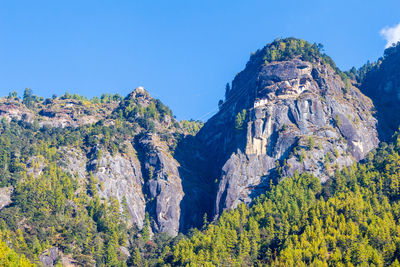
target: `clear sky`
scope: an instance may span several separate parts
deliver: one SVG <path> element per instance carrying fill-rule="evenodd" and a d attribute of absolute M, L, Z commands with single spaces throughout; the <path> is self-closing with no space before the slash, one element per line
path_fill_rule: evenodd
<path fill-rule="evenodd" d="M 66 92 L 83 94 L 88 97 L 99 96 L 103 93 L 117 93 L 124 96 L 138 86 L 143 86 L 155 97 L 160 99 L 171 108 L 178 119 L 207 119 L 217 107 L 217 101 L 223 97 L 225 84 L 231 81 L 237 72 L 243 69 L 251 53 L 277 37 L 296 37 L 324 44 L 325 50 L 336 62 L 339 67 L 345 70 L 353 66 L 359 67 L 368 60 L 375 60 L 382 55 L 386 42 L 380 33 L 383 28 L 396 26 L 400 21 L 400 1 L 350 0 L 302 0 L 291 1 L 247 0 L 143 0 L 139 1 L 71 0 L 44 1 L 40 0 L 0 0 L 0 96 L 15 90 L 21 95 L 25 87 L 30 87 L 35 94 L 49 98 L 53 93 L 60 95 Z M 400 32 L 400 27 L 396 30 L 385 29 L 385 35 Z"/>

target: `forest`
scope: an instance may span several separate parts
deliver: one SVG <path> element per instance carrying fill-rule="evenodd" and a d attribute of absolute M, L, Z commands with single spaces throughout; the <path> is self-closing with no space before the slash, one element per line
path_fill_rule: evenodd
<path fill-rule="evenodd" d="M 72 143 L 77 142 L 76 135 L 84 135 L 82 139 L 90 143 L 91 134 L 108 129 L 103 127 L 59 133 L 55 130 L 35 129 L 33 125 L 23 125 L 19 123 L 2 121 L 0 125 L 1 182 L 3 186 L 14 185 L 13 204 L 0 211 L 1 249 L 0 261 L 14 266 L 29 265 L 29 260 L 34 263 L 43 251 L 55 245 L 70 253 L 84 265 L 94 259 L 99 266 L 183 266 L 244 266 L 248 265 L 323 266 L 350 266 L 354 265 L 399 266 L 400 252 L 400 135 L 396 134 L 391 144 L 383 143 L 362 162 L 336 172 L 332 179 L 321 185 L 318 178 L 306 173 L 285 178 L 273 185 L 249 207 L 243 204 L 233 210 L 225 212 L 217 221 L 208 222 L 205 217 L 203 229 L 192 229 L 187 235 L 180 234 L 174 239 L 165 234 L 157 234 L 150 239 L 148 218 L 142 230 L 127 226 L 127 212 L 122 212 L 124 204 L 114 200 L 100 201 L 95 188 L 90 183 L 83 192 L 76 178 L 63 171 L 55 163 L 60 154 L 53 148 L 67 141 Z M 35 177 L 29 170 L 40 168 L 40 161 L 46 165 L 40 175 Z M 122 244 L 131 248 L 131 256 L 127 257 L 118 249 Z M 20 226 L 22 217 L 24 226 Z"/>
<path fill-rule="evenodd" d="M 266 265 L 281 266 L 400 266 L 400 178 L 400 137 L 397 133 L 393 144 L 382 143 L 379 149 L 370 153 L 365 161 L 336 172 L 333 178 L 322 186 L 318 178 L 306 173 L 283 179 L 280 183 L 271 186 L 269 190 L 249 207 L 241 203 L 236 209 L 224 213 L 216 222 L 206 223 L 202 230 L 195 230 L 166 252 L 163 261 L 174 266 L 262 266 Z"/>

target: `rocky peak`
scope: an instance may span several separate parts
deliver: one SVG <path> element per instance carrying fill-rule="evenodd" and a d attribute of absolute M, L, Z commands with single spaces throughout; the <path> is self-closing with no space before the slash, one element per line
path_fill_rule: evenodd
<path fill-rule="evenodd" d="M 326 55 L 321 54 L 319 47 L 300 40 L 286 39 L 268 45 L 253 55 L 243 71 L 236 76 L 232 84 L 232 90 L 227 94 L 227 98 L 219 113 L 207 122 L 197 136 L 209 155 L 210 166 L 215 166 L 209 173 L 210 181 L 218 177 L 214 210 L 216 215 L 225 209 L 234 207 L 241 202 L 248 202 L 266 190 L 271 180 L 281 176 L 292 175 L 296 171 L 313 173 L 324 182 L 332 174 L 333 166 L 342 167 L 364 158 L 369 151 L 377 146 L 378 140 L 372 102 L 355 87 L 343 81 L 338 70 Z"/>
<path fill-rule="evenodd" d="M 125 99 L 126 100 L 133 100 L 140 105 L 144 106 L 148 106 L 150 103 L 152 99 L 152 98 L 148 92 L 141 86 L 138 87 L 130 93 L 129 93 Z"/>

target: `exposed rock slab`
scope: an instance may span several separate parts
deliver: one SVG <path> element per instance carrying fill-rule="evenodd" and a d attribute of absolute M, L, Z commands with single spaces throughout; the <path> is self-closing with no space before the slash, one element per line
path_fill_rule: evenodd
<path fill-rule="evenodd" d="M 108 199 L 112 197 L 118 199 L 119 203 L 123 206 L 125 202 L 130 214 L 132 222 L 136 224 L 140 228 L 142 228 L 145 215 L 146 202 L 142 190 L 144 183 L 141 170 L 141 165 L 136 155 L 136 152 L 130 142 L 125 142 L 124 144 L 126 148 L 125 154 L 118 154 L 112 155 L 107 151 L 103 151 L 100 159 L 94 159 L 91 163 L 94 168 L 93 174 L 98 180 L 98 190 L 100 197 Z"/>
<path fill-rule="evenodd" d="M 162 232 L 166 232 L 173 236 L 177 235 L 179 231 L 179 225 L 181 210 L 180 203 L 184 195 L 182 184 L 178 169 L 179 164 L 171 155 L 166 144 L 160 140 L 157 135 L 148 134 L 141 138 L 138 142 L 141 152 L 141 160 L 146 179 L 146 191 L 150 200 L 150 204 L 149 209 L 151 213 L 155 215 L 154 227 L 156 231 Z"/>
<path fill-rule="evenodd" d="M 9 186 L 11 187 L 4 187 L 0 188 L 0 209 L 1 209 L 8 205 L 12 203 L 11 196 L 13 191 L 13 187 Z"/>

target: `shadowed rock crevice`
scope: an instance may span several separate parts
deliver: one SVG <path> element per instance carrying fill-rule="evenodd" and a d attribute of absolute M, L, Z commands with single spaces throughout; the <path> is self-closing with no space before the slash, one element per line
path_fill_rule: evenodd
<path fill-rule="evenodd" d="M 366 64 L 366 69 L 369 69 L 361 83 L 360 87 L 363 93 L 372 99 L 376 108 L 376 113 L 375 115 L 378 120 L 378 131 L 380 139 L 384 141 L 389 141 L 394 133 L 399 129 L 400 119 L 400 78 L 399 74 L 400 62 L 400 46 L 398 43 L 397 45 L 386 49 L 383 57 L 378 60 L 373 66 L 371 63 Z"/>
<path fill-rule="evenodd" d="M 182 186 L 184 194 L 185 194 L 180 204 L 181 213 L 180 222 L 180 232 L 186 233 L 191 228 L 195 227 L 199 228 L 202 226 L 205 213 L 209 220 L 213 211 L 213 207 L 215 191 L 215 185 L 214 180 L 211 180 L 212 174 L 206 160 L 206 153 L 194 137 L 189 135 L 180 140 L 175 151 L 174 156 L 179 163 L 178 171 L 182 180 Z"/>

